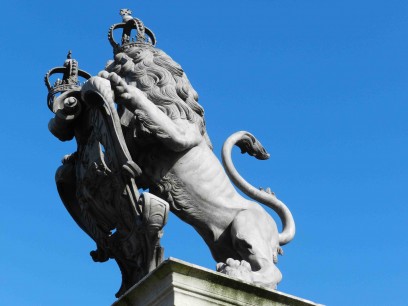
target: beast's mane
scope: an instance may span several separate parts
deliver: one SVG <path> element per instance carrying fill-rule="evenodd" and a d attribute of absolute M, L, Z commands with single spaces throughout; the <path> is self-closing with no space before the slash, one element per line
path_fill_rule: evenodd
<path fill-rule="evenodd" d="M 116 54 L 114 61 L 109 62 L 105 69 L 109 72 L 114 72 L 124 78 L 128 84 L 135 86 L 145 93 L 148 99 L 154 103 L 168 116 L 173 120 L 178 118 L 185 119 L 191 122 L 199 124 L 203 131 L 205 130 L 204 115 L 204 110 L 198 103 L 198 95 L 190 83 L 186 75 L 180 65 L 175 62 L 166 53 L 159 49 L 146 45 L 140 45 L 129 49 L 124 52 Z"/>

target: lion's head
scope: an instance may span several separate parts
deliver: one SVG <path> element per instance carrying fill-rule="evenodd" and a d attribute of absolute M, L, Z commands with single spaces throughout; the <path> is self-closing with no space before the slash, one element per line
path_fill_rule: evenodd
<path fill-rule="evenodd" d="M 198 95 L 190 83 L 181 66 L 163 51 L 152 46 L 140 44 L 116 55 L 113 61 L 109 61 L 105 69 L 109 72 L 114 72 L 124 78 L 128 84 L 135 86 L 145 93 L 147 97 L 172 119 L 180 118 L 185 119 L 200 125 L 204 134 L 205 130 L 204 115 L 204 110 L 198 103 Z"/>

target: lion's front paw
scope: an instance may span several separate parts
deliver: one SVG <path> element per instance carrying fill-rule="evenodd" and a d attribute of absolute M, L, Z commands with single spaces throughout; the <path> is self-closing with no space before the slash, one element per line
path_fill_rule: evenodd
<path fill-rule="evenodd" d="M 106 71 L 101 71 L 98 75 L 102 78 L 109 80 L 112 88 L 115 93 L 116 101 L 117 103 L 124 104 L 128 109 L 132 110 L 132 111 L 138 107 L 138 104 L 144 97 L 143 93 L 135 86 L 130 85 L 123 79 L 117 74 L 113 72 L 110 73 Z"/>
<path fill-rule="evenodd" d="M 235 278 L 242 280 L 246 282 L 252 282 L 252 278 L 251 276 L 252 272 L 251 267 L 249 263 L 243 260 L 241 261 L 230 258 L 228 259 L 227 259 L 226 263 L 222 263 L 222 262 L 217 264 L 217 271 Z"/>

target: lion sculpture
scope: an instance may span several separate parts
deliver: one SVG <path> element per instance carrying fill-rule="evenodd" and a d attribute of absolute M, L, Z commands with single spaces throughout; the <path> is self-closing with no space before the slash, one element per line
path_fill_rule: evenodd
<path fill-rule="evenodd" d="M 282 275 L 276 266 L 278 254 L 282 253 L 281 246 L 292 240 L 295 233 L 295 226 L 293 218 L 289 210 L 269 189 L 263 190 L 256 189 L 244 180 L 235 169 L 231 160 L 231 148 L 237 144 L 242 150 L 259 159 L 267 159 L 269 156 L 258 141 L 249 132 L 239 132 L 232 135 L 224 144 L 222 154 L 225 170 L 212 151 L 212 146 L 206 131 L 203 108 L 198 104 L 198 95 L 191 85 L 180 65 L 175 62 L 164 52 L 149 44 L 134 44 L 133 46 L 116 54 L 114 58 L 99 75 L 90 79 L 82 88 L 82 92 L 95 91 L 103 98 L 117 103 L 125 138 L 133 159 L 142 168 L 142 175 L 138 178 L 137 185 L 167 201 L 173 213 L 196 229 L 208 246 L 217 264 L 218 271 L 264 287 L 275 288 L 282 279 Z M 241 196 L 235 189 L 230 180 L 240 189 L 249 196 L 276 211 L 283 223 L 283 231 L 279 233 L 276 224 L 272 218 L 260 205 Z"/>

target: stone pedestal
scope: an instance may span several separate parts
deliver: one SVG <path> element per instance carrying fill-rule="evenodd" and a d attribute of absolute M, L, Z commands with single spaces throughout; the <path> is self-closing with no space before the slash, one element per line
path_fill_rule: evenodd
<path fill-rule="evenodd" d="M 166 306 L 193 306 L 226 305 L 243 305 L 247 306 L 251 305 L 258 306 L 264 305 L 277 306 L 287 305 L 296 306 L 317 306 L 318 304 L 277 291 L 267 289 L 249 284 L 229 277 L 220 273 L 216 272 L 172 258 L 169 258 L 117 300 L 112 306 L 145 306 L 149 305 Z"/>

